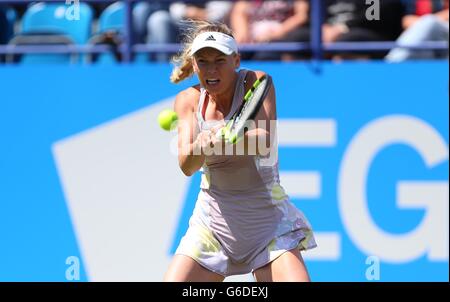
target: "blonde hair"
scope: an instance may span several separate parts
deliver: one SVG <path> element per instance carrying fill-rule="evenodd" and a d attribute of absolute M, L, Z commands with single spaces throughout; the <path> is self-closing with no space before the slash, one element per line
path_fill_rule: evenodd
<path fill-rule="evenodd" d="M 186 28 L 183 34 L 184 37 L 183 42 L 184 46 L 181 52 L 177 55 L 172 58 L 172 62 L 175 66 L 170 77 L 170 81 L 173 83 L 178 83 L 192 76 L 194 72 L 193 67 L 192 58 L 190 54 L 192 43 L 195 37 L 201 33 L 210 31 L 215 32 L 220 32 L 228 35 L 233 37 L 232 32 L 227 25 L 218 22 L 200 21 L 194 21 L 190 20 L 185 22 L 186 24 Z"/>

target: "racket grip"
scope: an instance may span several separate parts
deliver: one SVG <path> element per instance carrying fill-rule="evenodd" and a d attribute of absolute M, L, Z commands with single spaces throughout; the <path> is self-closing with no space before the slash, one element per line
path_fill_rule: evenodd
<path fill-rule="evenodd" d="M 232 135 L 229 131 L 227 127 L 224 127 L 220 129 L 219 130 L 216 134 L 216 138 L 219 140 L 225 141 L 226 143 L 231 144 L 236 144 L 238 140 L 238 138 L 236 134 Z"/>
<path fill-rule="evenodd" d="M 225 140 L 225 127 L 223 127 L 219 129 L 216 134 L 216 138 L 219 140 Z"/>

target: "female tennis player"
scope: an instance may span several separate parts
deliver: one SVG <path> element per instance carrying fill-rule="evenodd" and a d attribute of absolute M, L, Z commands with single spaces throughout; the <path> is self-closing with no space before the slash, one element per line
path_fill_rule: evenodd
<path fill-rule="evenodd" d="M 261 71 L 239 70 L 240 62 L 237 45 L 229 28 L 221 23 L 196 22 L 191 31 L 187 33 L 183 52 L 173 60 L 176 64 L 171 76 L 171 81 L 177 83 L 196 73 L 200 83 L 181 92 L 177 95 L 174 107 L 179 118 L 178 137 L 179 165 L 184 174 L 190 176 L 198 170 L 202 170 L 202 179 L 196 205 L 187 230 L 164 277 L 164 281 L 221 281 L 227 276 L 252 272 L 257 281 L 310 281 L 309 274 L 299 251 L 312 248 L 316 245 L 310 224 L 301 212 L 291 202 L 280 185 L 277 160 L 269 164 L 263 162 L 267 157 L 257 147 L 255 155 L 246 149 L 244 155 L 222 155 L 226 144 L 215 136 L 217 132 L 242 104 L 245 92 L 266 73 Z M 276 120 L 275 90 L 273 84 L 254 120 L 268 122 Z M 266 140 L 272 135 L 270 127 L 249 130 L 241 141 L 246 148 L 254 138 Z"/>

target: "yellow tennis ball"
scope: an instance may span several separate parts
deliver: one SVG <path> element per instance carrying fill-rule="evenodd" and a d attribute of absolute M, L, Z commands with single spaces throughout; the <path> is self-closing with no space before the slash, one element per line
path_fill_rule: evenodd
<path fill-rule="evenodd" d="M 177 114 L 172 110 L 168 109 L 164 109 L 166 110 L 161 111 L 158 116 L 158 122 L 161 128 L 167 131 L 169 131 L 175 129 L 177 124 L 178 118 Z"/>

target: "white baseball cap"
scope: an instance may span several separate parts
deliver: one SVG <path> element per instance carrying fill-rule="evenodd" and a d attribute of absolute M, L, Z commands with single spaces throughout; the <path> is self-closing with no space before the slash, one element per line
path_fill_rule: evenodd
<path fill-rule="evenodd" d="M 237 44 L 233 37 L 223 33 L 219 32 L 203 32 L 196 37 L 193 42 L 190 53 L 192 57 L 198 50 L 209 47 L 216 49 L 227 55 L 231 55 L 233 52 L 237 53 L 238 49 Z"/>

